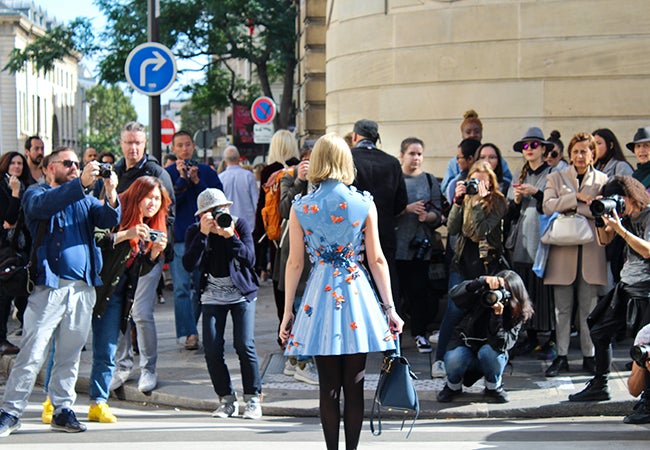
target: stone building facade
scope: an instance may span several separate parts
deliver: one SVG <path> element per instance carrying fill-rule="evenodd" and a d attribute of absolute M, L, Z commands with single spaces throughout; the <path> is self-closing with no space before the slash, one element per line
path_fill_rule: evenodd
<path fill-rule="evenodd" d="M 426 142 L 426 168 L 441 176 L 461 137 L 459 127 L 465 110 L 476 109 L 484 126 L 484 142 L 496 143 L 516 168 L 521 165 L 519 156 L 512 151 L 512 143 L 519 139 L 530 125 L 540 126 L 547 135 L 554 129 L 559 130 L 566 144 L 577 131 L 590 131 L 602 127 L 611 128 L 623 143 L 630 141 L 637 127 L 650 125 L 650 61 L 647 50 L 650 45 L 650 18 L 647 0 L 414 0 L 307 0 L 313 16 L 323 18 L 314 27 L 325 32 L 324 63 L 310 71 L 326 73 L 325 88 L 320 99 L 326 106 L 324 123 L 311 122 L 309 116 L 298 116 L 299 129 L 324 129 L 345 134 L 359 118 L 371 118 L 379 122 L 384 149 L 396 155 L 400 141 L 407 136 L 418 136 Z M 301 41 L 297 54 L 301 61 L 308 60 L 313 47 Z M 308 96 L 300 97 L 299 111 L 318 101 Z M 300 23 L 308 27 L 311 21 L 306 17 Z M 634 156 L 629 152 L 628 159 L 635 165 Z"/>

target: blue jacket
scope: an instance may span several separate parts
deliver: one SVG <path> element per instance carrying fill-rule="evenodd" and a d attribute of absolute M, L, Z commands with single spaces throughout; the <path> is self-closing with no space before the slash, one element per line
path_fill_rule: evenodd
<path fill-rule="evenodd" d="M 234 217 L 236 234 L 229 240 L 215 234 L 205 235 L 201 233 L 199 224 L 195 223 L 188 228 L 185 241 L 185 253 L 183 257 L 183 266 L 189 272 L 201 267 L 200 293 L 204 291 L 207 284 L 207 272 L 203 258 L 228 258 L 230 276 L 235 287 L 250 301 L 256 300 L 259 283 L 255 269 L 255 250 L 251 226 L 243 219 Z"/>
<path fill-rule="evenodd" d="M 195 184 L 181 177 L 175 165 L 172 165 L 164 169 L 169 173 L 174 189 L 174 193 L 176 200 L 176 217 L 174 225 L 174 239 L 175 243 L 181 243 L 185 241 L 185 233 L 190 226 L 196 222 L 194 214 L 197 212 L 197 196 L 207 188 L 215 188 L 223 190 L 223 186 L 216 172 L 205 164 L 198 164 L 198 169 L 199 183 Z"/>
<path fill-rule="evenodd" d="M 85 282 L 90 286 L 102 286 L 99 274 L 102 268 L 102 257 L 94 238 L 94 228 L 111 228 L 119 224 L 121 217 L 120 204 L 115 208 L 91 196 L 86 196 L 79 179 L 74 179 L 62 185 L 54 188 L 46 184 L 36 184 L 27 189 L 22 201 L 26 222 L 34 241 L 37 239 L 39 226 L 43 221 L 47 221 L 47 232 L 42 242 L 36 250 L 37 274 L 36 284 L 55 288 L 59 288 L 59 276 L 51 270 L 47 255 L 60 255 L 65 246 L 82 244 L 86 251 L 85 272 Z M 71 236 L 65 229 L 66 214 L 71 215 L 78 224 L 82 236 Z"/>

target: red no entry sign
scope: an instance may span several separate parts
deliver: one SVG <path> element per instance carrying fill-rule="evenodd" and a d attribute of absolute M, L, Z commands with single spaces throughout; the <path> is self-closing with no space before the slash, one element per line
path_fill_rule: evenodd
<path fill-rule="evenodd" d="M 274 119 L 276 112 L 276 106 L 274 102 L 271 98 L 263 96 L 264 97 L 258 97 L 253 103 L 251 109 L 251 115 L 254 121 L 259 124 L 266 124 L 270 123 Z"/>
<path fill-rule="evenodd" d="M 175 125 L 173 121 L 167 118 L 161 119 L 161 143 L 164 145 L 168 145 L 172 143 L 172 138 L 176 131 Z"/>

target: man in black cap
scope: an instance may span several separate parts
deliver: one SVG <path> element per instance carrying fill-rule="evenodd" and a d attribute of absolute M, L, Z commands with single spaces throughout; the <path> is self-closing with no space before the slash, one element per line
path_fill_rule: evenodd
<path fill-rule="evenodd" d="M 358 190 L 371 192 L 378 211 L 378 228 L 380 242 L 387 261 L 390 272 L 392 292 L 395 299 L 399 298 L 395 265 L 396 237 L 395 231 L 396 225 L 396 217 L 402 213 L 407 205 L 407 193 L 403 173 L 398 159 L 377 148 L 375 143 L 380 139 L 377 122 L 363 118 L 354 124 L 352 139 L 353 143 L 352 154 L 356 170 L 356 178 L 353 184 Z"/>

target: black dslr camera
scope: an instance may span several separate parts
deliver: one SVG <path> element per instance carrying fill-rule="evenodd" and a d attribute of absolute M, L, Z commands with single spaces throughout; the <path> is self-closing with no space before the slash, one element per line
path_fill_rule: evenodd
<path fill-rule="evenodd" d="M 232 216 L 226 211 L 220 207 L 216 207 L 211 212 L 213 217 L 216 221 L 219 227 L 223 228 L 227 228 L 231 226 L 232 222 Z"/>
<path fill-rule="evenodd" d="M 639 366 L 644 367 L 645 363 L 650 357 L 650 345 L 647 344 L 643 345 L 637 345 L 633 346 L 630 350 L 630 356 Z"/>
<path fill-rule="evenodd" d="M 111 177 L 112 169 L 112 165 L 108 163 L 100 163 L 99 166 L 99 171 L 98 176 L 102 178 L 109 178 Z"/>
<path fill-rule="evenodd" d="M 416 237 L 410 242 L 410 247 L 416 249 L 416 253 L 413 257 L 413 260 L 423 260 L 427 252 L 431 247 L 431 243 L 429 239 L 425 238 L 420 238 Z"/>
<path fill-rule="evenodd" d="M 506 301 L 511 298 L 512 294 L 503 287 L 498 288 L 500 289 L 493 290 L 489 289 L 483 292 L 481 299 L 483 303 L 486 307 L 492 307 L 495 303 L 500 303 L 505 305 Z"/>
<path fill-rule="evenodd" d="M 590 210 L 594 217 L 601 217 L 605 215 L 611 215 L 613 211 L 616 211 L 619 217 L 624 213 L 626 206 L 625 199 L 619 195 L 612 195 L 612 196 L 604 198 L 597 200 L 593 200 L 590 206 Z"/>
<path fill-rule="evenodd" d="M 463 181 L 463 184 L 466 188 L 466 194 L 469 195 L 474 195 L 478 194 L 479 180 L 475 178 L 471 178 L 471 179 Z"/>

